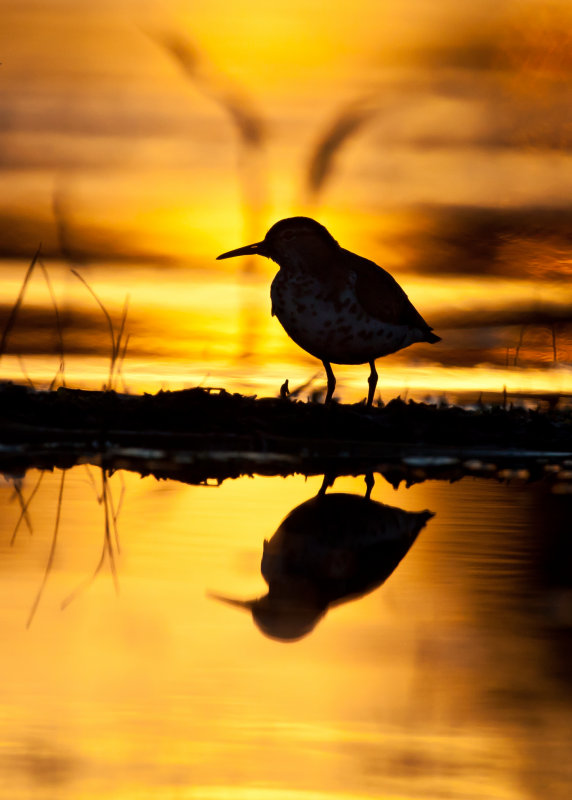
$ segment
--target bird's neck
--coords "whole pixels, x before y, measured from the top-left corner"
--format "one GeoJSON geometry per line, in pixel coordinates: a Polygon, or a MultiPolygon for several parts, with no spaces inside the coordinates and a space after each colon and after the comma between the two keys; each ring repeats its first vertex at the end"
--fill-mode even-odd
{"type": "Polygon", "coordinates": [[[308,269],[308,262],[306,258],[301,258],[296,254],[292,254],[287,256],[281,256],[280,260],[276,260],[277,263],[281,272],[286,275],[293,275],[306,272],[308,269]]]}
{"type": "Polygon", "coordinates": [[[299,275],[311,276],[320,281],[326,281],[333,265],[337,260],[338,251],[320,246],[316,246],[303,253],[292,252],[287,254],[281,254],[280,259],[275,261],[280,266],[280,270],[287,277],[299,275]]]}

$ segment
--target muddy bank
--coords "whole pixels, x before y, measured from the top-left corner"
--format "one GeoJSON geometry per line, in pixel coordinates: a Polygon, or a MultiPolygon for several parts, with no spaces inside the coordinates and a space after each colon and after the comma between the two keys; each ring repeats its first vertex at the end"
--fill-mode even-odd
{"type": "Polygon", "coordinates": [[[568,409],[529,410],[508,404],[473,409],[396,400],[369,410],[362,405],[325,405],[285,399],[257,398],[200,388],[149,395],[135,395],[61,388],[52,393],[10,383],[0,383],[0,468],[13,473],[31,466],[70,466],[85,460],[112,468],[124,467],[147,473],[197,482],[247,474],[288,474],[293,472],[351,474],[386,470],[408,481],[418,475],[454,478],[469,460],[478,471],[492,461],[499,470],[538,467],[548,462],[565,464],[572,456],[572,412],[568,409]]]}

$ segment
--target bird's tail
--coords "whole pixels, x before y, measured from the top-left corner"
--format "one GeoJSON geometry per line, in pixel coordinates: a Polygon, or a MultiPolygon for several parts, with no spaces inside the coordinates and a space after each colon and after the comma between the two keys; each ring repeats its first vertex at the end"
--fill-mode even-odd
{"type": "Polygon", "coordinates": [[[443,339],[435,334],[430,330],[427,334],[426,337],[425,341],[433,344],[438,342],[442,340],[443,339]]]}

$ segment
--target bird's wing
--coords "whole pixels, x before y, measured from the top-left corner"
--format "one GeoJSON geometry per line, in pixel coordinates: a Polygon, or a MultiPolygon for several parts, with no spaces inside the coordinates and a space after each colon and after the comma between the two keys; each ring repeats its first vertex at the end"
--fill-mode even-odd
{"type": "Polygon", "coordinates": [[[424,332],[431,332],[430,327],[415,308],[404,291],[394,278],[386,271],[373,262],[348,251],[344,251],[344,260],[349,268],[355,275],[355,290],[359,302],[368,314],[384,322],[406,325],[417,328],[424,332]]]}

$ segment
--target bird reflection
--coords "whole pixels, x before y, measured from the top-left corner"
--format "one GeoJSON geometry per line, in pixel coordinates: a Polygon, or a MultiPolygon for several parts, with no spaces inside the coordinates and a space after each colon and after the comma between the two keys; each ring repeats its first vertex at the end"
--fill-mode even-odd
{"type": "Polygon", "coordinates": [[[251,611],[255,623],[265,636],[282,641],[294,641],[310,633],[331,607],[365,595],[385,582],[411,547],[420,531],[433,515],[429,510],[413,513],[370,500],[371,483],[367,483],[366,497],[345,493],[325,493],[325,489],[333,482],[326,476],[323,485],[317,496],[301,504],[288,514],[270,540],[264,542],[261,571],[268,586],[267,595],[251,600],[239,600],[216,594],[210,596],[233,606],[251,611]]]}

